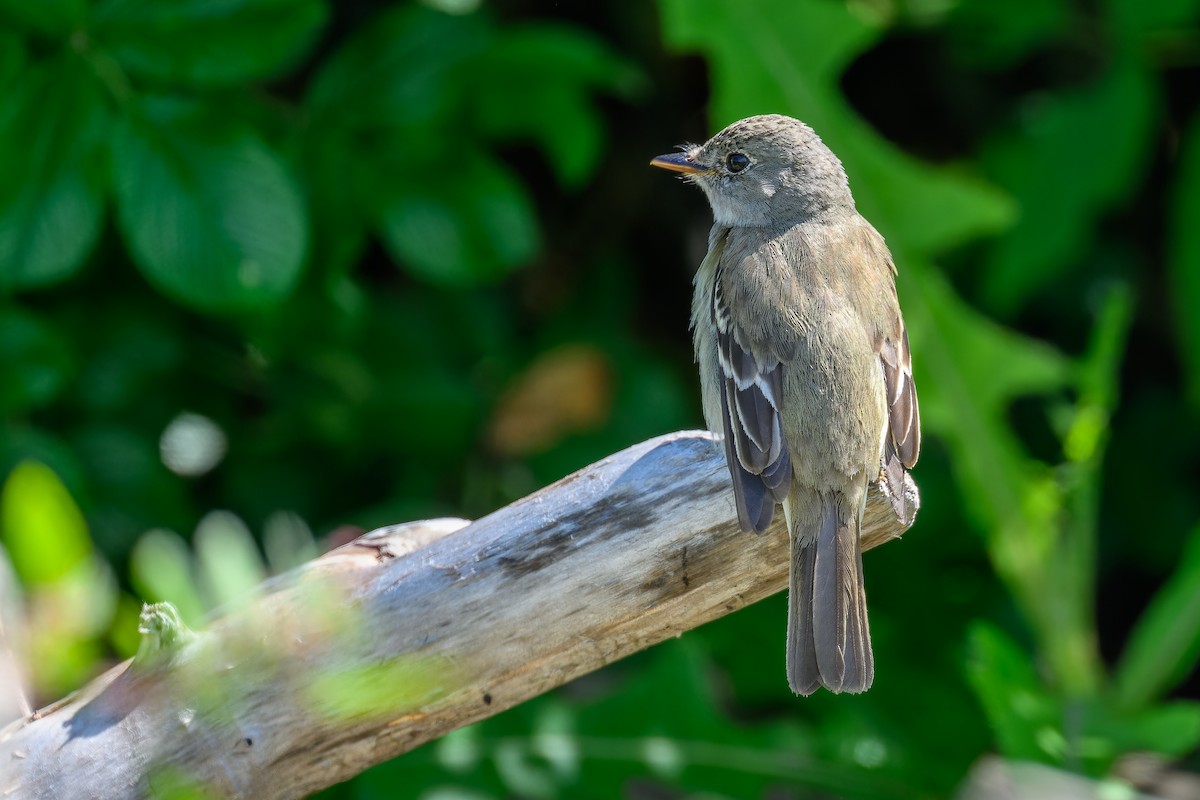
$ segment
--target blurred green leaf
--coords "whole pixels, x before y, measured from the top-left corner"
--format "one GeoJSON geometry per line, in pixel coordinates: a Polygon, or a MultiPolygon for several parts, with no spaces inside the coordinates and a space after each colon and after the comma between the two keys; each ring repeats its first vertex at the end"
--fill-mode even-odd
{"type": "Polygon", "coordinates": [[[1101,214],[1109,210],[1141,176],[1149,151],[1159,93],[1148,70],[1130,56],[1119,60],[1094,84],[1076,92],[1045,93],[1028,98],[1017,130],[995,136],[985,147],[981,157],[996,181],[1013,192],[1021,208],[1015,229],[996,243],[985,268],[982,296],[1001,310],[1010,313],[1057,274],[1077,267],[1101,214]]]}
{"type": "Polygon", "coordinates": [[[79,58],[68,54],[42,62],[21,74],[12,93],[0,107],[0,215],[0,291],[37,287],[65,279],[79,269],[96,241],[103,213],[104,140],[110,121],[100,87],[79,58]]]}
{"type": "Polygon", "coordinates": [[[92,13],[92,33],[97,42],[133,74],[166,84],[187,84],[204,87],[235,84],[276,75],[301,57],[315,40],[326,20],[328,10],[321,0],[153,0],[100,0],[92,13]]]}
{"type": "Polygon", "coordinates": [[[140,596],[146,601],[164,601],[173,604],[185,622],[196,628],[205,620],[206,608],[196,584],[192,568],[192,555],[185,542],[175,533],[159,529],[148,531],[139,539],[133,550],[131,558],[131,578],[140,596]]]}
{"type": "Polygon", "coordinates": [[[1180,146],[1180,155],[1175,172],[1173,196],[1168,218],[1169,226],[1168,266],[1176,328],[1179,332],[1180,348],[1186,369],[1189,394],[1193,408],[1200,408],[1200,313],[1196,313],[1200,306],[1200,225],[1195,224],[1200,218],[1200,114],[1196,114],[1180,146]]]}
{"type": "Polygon", "coordinates": [[[1041,0],[1010,0],[1006,3],[976,2],[961,2],[954,5],[948,21],[957,35],[950,40],[957,52],[967,63],[983,65],[995,69],[1011,64],[1028,55],[1030,51],[1052,39],[1063,35],[1069,28],[1071,9],[1068,3],[1048,2],[1041,0]]]}
{"type": "Polygon", "coordinates": [[[131,658],[137,651],[141,642],[141,636],[138,629],[143,602],[128,593],[121,593],[118,598],[109,632],[109,640],[119,659],[131,658]]]}
{"type": "Polygon", "coordinates": [[[984,622],[976,622],[971,628],[968,639],[967,679],[979,699],[1004,755],[1012,759],[1059,762],[1064,761],[1066,744],[1061,731],[1061,708],[1045,691],[1027,653],[997,628],[984,622]]]}
{"type": "Polygon", "coordinates": [[[931,266],[910,259],[900,276],[905,314],[913,340],[914,365],[920,397],[923,426],[946,438],[954,454],[956,474],[975,501],[971,509],[984,527],[997,534],[1020,519],[1037,474],[1007,421],[1007,408],[1013,399],[1027,393],[1043,393],[1063,386],[1071,376],[1071,364],[1053,348],[997,326],[965,305],[946,282],[931,266]]]}
{"type": "Polygon", "coordinates": [[[211,800],[215,795],[214,788],[206,785],[200,780],[189,775],[181,769],[170,765],[157,765],[152,768],[146,781],[149,791],[147,800],[211,800]]]}
{"type": "MultiPolygon", "coordinates": [[[[1095,326],[1091,333],[1087,352],[1079,363],[1078,382],[1081,405],[1094,408],[1103,415],[1106,430],[1109,415],[1115,410],[1120,394],[1120,369],[1124,359],[1135,302],[1132,291],[1125,284],[1117,284],[1109,288],[1098,310],[1095,326]]],[[[1093,446],[1088,452],[1097,452],[1093,446]]]]}
{"type": "Polygon", "coordinates": [[[357,146],[355,133],[332,126],[307,126],[298,140],[291,143],[289,159],[304,182],[311,227],[311,264],[334,285],[346,286],[346,277],[361,257],[366,246],[369,215],[364,198],[375,165],[368,161],[351,157],[357,146]]]}
{"type": "Polygon", "coordinates": [[[1111,29],[1127,41],[1135,40],[1135,38],[1148,32],[1157,32],[1162,29],[1185,29],[1190,25],[1194,25],[1200,9],[1200,4],[1195,0],[1156,0],[1152,3],[1141,0],[1106,0],[1102,5],[1111,20],[1111,29]]]}
{"type": "Polygon", "coordinates": [[[326,717],[340,718],[348,721],[394,717],[416,711],[462,689],[468,679],[458,667],[445,659],[406,655],[366,664],[356,664],[330,669],[314,675],[304,694],[312,713],[326,717]]]}
{"type": "Polygon", "coordinates": [[[214,608],[235,603],[244,603],[267,574],[253,536],[242,520],[229,512],[215,511],[207,514],[199,523],[194,536],[194,543],[199,579],[210,607],[214,608]]]}
{"type": "Polygon", "coordinates": [[[263,547],[267,557],[267,563],[270,573],[279,574],[297,567],[319,556],[321,552],[314,539],[311,529],[299,515],[288,512],[276,512],[265,520],[263,532],[263,547]]]}
{"type": "Polygon", "coordinates": [[[534,255],[538,245],[538,232],[532,203],[523,187],[500,163],[482,153],[450,151],[441,159],[434,159],[435,169],[419,169],[409,176],[414,182],[394,186],[394,193],[384,198],[379,211],[384,243],[397,261],[411,271],[435,283],[464,286],[493,281],[505,275],[534,255]],[[453,170],[441,171],[438,164],[453,164],[453,170]]]}
{"type": "Polygon", "coordinates": [[[7,98],[14,89],[16,80],[26,67],[28,56],[25,40],[10,30],[0,30],[0,91],[4,92],[7,98]]]}
{"type": "Polygon", "coordinates": [[[299,193],[281,159],[252,130],[192,102],[159,97],[127,110],[115,132],[113,154],[120,227],[139,267],[153,284],[182,303],[210,311],[253,310],[277,304],[290,293],[301,272],[307,245],[307,223],[299,193]]]}
{"type": "Polygon", "coordinates": [[[1192,530],[1178,565],[1166,584],[1159,590],[1135,626],[1115,671],[1115,690],[1118,706],[1127,709],[1138,709],[1172,689],[1177,683],[1194,670],[1200,655],[1200,564],[1200,526],[1192,530]]]}
{"type": "Polygon", "coordinates": [[[412,172],[419,171],[435,193],[444,177],[452,177],[458,167],[455,155],[444,150],[445,130],[465,105],[465,72],[471,60],[486,48],[492,36],[478,15],[453,16],[416,5],[405,5],[386,11],[362,27],[322,64],[305,94],[304,105],[309,120],[295,146],[296,158],[303,171],[314,222],[314,262],[325,274],[338,275],[346,271],[366,246],[366,231],[395,196],[397,184],[413,181],[412,172]],[[374,158],[360,158],[363,152],[375,153],[374,158]]]}
{"type": "Polygon", "coordinates": [[[1103,737],[1113,756],[1124,753],[1149,751],[1170,758],[1178,758],[1190,753],[1200,742],[1200,703],[1192,701],[1178,701],[1150,707],[1131,715],[1127,713],[1102,720],[1099,725],[1093,724],[1089,733],[1103,737]]]}
{"type": "Polygon", "coordinates": [[[83,23],[87,15],[87,0],[37,0],[37,2],[23,2],[23,0],[0,0],[0,20],[7,18],[14,20],[17,24],[40,34],[61,37],[83,23]]]}
{"type": "Polygon", "coordinates": [[[640,87],[642,78],[632,65],[614,54],[601,40],[566,25],[545,24],[503,28],[492,48],[480,57],[474,76],[472,113],[480,129],[499,138],[531,137],[542,147],[562,184],[576,187],[592,172],[600,157],[604,139],[603,123],[590,95],[594,86],[628,97],[640,87]],[[513,86],[523,87],[521,92],[510,91],[513,86]]]}
{"type": "MultiPolygon", "coordinates": [[[[453,16],[414,4],[394,7],[359,29],[354,36],[322,65],[305,97],[305,104],[316,125],[332,125],[366,134],[374,132],[394,136],[394,130],[428,126],[436,120],[444,120],[449,110],[461,105],[464,88],[460,70],[487,45],[491,35],[479,15],[453,16]]],[[[402,141],[396,144],[407,150],[413,164],[427,163],[430,157],[412,142],[402,141]]]]}
{"type": "Polygon", "coordinates": [[[36,461],[25,461],[16,466],[8,476],[0,493],[0,537],[22,582],[30,586],[50,584],[63,578],[84,564],[93,552],[86,522],[71,496],[56,474],[46,466],[36,461]]]}
{"type": "Polygon", "coordinates": [[[60,335],[36,316],[12,307],[0,306],[0,375],[5,376],[0,383],[0,415],[15,414],[44,405],[58,395],[71,373],[71,354],[60,335]]]}

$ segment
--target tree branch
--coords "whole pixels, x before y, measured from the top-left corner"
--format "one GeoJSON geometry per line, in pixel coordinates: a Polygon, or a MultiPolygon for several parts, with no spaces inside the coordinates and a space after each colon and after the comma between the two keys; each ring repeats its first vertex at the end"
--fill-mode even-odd
{"type": "MultiPolygon", "coordinates": [[[[7,798],[141,798],[165,786],[194,785],[219,796],[262,799],[302,797],[462,726],[499,712],[590,671],[779,591],[788,581],[788,544],[781,520],[762,537],[739,532],[725,462],[707,433],[688,432],[665,436],[629,448],[477,521],[435,520],[383,528],[263,585],[260,593],[194,636],[179,627],[168,607],[153,607],[143,617],[144,646],[136,659],[119,665],[75,694],[0,731],[0,796],[7,798]]],[[[872,488],[863,545],[876,546],[903,533],[886,499],[872,488]]],[[[786,680],[780,655],[778,681],[786,680]]]]}

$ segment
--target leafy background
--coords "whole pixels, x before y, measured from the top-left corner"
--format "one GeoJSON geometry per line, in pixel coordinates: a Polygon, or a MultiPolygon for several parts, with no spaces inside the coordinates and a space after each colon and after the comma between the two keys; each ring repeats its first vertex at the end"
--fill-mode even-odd
{"type": "Polygon", "coordinates": [[[852,0],[667,0],[547,5],[516,0],[387,3],[364,0],[0,0],[0,531],[4,624],[27,661],[36,702],[49,701],[135,649],[140,601],[170,598],[190,621],[259,580],[374,525],[441,515],[478,516],[624,446],[669,430],[702,426],[686,330],[690,275],[702,254],[709,215],[701,194],[646,168],[648,158],[752,113],[785,112],[808,120],[845,161],[860,206],[896,253],[927,437],[917,476],[925,508],[909,536],[866,557],[879,680],[867,696],[792,698],[782,674],[784,598],[774,597],[377,768],[325,794],[331,798],[950,796],[986,754],[1169,791],[1163,776],[1190,791],[1200,733],[1200,491],[1200,223],[1200,3],[1195,0],[852,0]]]}

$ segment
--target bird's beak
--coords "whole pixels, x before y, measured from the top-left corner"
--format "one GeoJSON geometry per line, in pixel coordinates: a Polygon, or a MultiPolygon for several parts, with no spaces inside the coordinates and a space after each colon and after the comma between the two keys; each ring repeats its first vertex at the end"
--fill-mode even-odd
{"type": "Polygon", "coordinates": [[[693,174],[703,171],[704,168],[696,164],[689,158],[687,153],[680,152],[657,156],[651,160],[649,165],[672,171],[688,174],[693,174]]]}

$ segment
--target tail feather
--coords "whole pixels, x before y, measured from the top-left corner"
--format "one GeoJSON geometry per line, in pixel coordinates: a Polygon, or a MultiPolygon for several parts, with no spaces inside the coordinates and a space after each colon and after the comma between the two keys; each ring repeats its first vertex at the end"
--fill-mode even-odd
{"type": "Polygon", "coordinates": [[[841,493],[825,493],[812,499],[814,513],[797,515],[789,508],[788,519],[793,526],[787,657],[789,683],[795,693],[807,695],[822,685],[834,692],[863,692],[871,686],[874,673],[863,578],[859,537],[862,503],[849,502],[841,493]]]}

